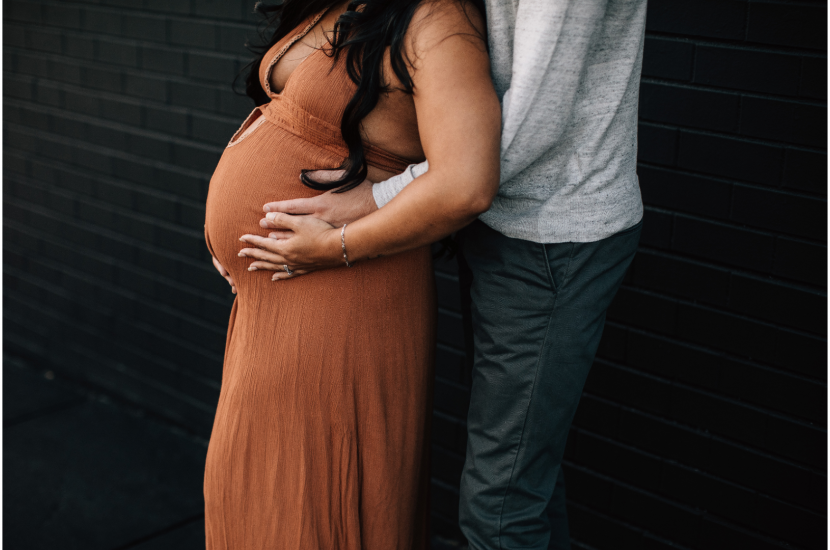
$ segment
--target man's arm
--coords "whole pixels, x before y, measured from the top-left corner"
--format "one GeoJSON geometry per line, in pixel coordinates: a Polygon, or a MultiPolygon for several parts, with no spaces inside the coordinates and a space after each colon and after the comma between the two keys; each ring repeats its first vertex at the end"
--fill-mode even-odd
{"type": "MultiPolygon", "coordinates": [[[[410,165],[400,174],[382,182],[374,184],[367,180],[354,189],[343,193],[335,193],[331,191],[313,197],[271,202],[264,205],[264,212],[276,212],[297,215],[311,215],[338,227],[361,218],[384,206],[416,178],[426,173],[428,169],[428,161],[418,164],[410,165]]],[[[342,170],[320,170],[312,173],[314,179],[321,182],[334,181],[342,177],[342,170]]],[[[265,217],[259,224],[264,228],[278,229],[265,217]]],[[[278,230],[274,234],[276,238],[289,236],[286,232],[278,230]]]]}
{"type": "Polygon", "coordinates": [[[425,174],[428,170],[428,160],[421,163],[409,165],[402,173],[372,186],[373,197],[378,208],[382,208],[405,188],[409,184],[415,179],[425,174]]]}
{"type": "MultiPolygon", "coordinates": [[[[463,227],[488,208],[498,189],[499,174],[500,106],[491,81],[489,61],[484,44],[471,38],[474,32],[458,32],[471,22],[468,15],[451,3],[430,4],[428,9],[458,9],[458,13],[444,13],[430,17],[428,24],[414,25],[422,42],[412,57],[416,62],[413,78],[415,85],[414,99],[424,153],[429,160],[429,170],[406,186],[397,196],[382,208],[348,225],[345,240],[350,260],[356,261],[400,252],[429,244],[463,227]]],[[[340,229],[312,216],[293,216],[273,211],[266,216],[286,234],[276,239],[244,234],[241,240],[249,244],[239,254],[259,260],[251,264],[252,268],[276,271],[274,277],[280,279],[315,270],[343,265],[340,229]],[[295,275],[283,272],[282,264],[288,265],[295,275]]]]}

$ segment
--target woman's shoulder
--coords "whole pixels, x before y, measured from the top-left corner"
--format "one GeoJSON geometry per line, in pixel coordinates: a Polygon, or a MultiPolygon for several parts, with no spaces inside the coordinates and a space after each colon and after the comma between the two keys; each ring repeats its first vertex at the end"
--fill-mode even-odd
{"type": "Polygon", "coordinates": [[[472,41],[486,48],[486,20],[480,8],[474,0],[423,0],[415,10],[407,33],[409,38],[408,46],[416,55],[421,54],[449,39],[455,37],[472,41]]]}

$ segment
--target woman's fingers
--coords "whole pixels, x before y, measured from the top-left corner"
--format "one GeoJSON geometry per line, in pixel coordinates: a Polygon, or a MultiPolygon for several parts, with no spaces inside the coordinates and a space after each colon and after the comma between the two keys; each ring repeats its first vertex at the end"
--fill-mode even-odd
{"type": "Polygon", "coordinates": [[[216,258],[212,256],[212,261],[214,266],[222,277],[225,278],[231,287],[232,294],[236,294],[237,292],[233,279],[227,271],[216,258]]]}
{"type": "Polygon", "coordinates": [[[306,173],[307,176],[314,181],[321,183],[330,183],[341,179],[345,176],[346,172],[345,170],[315,170],[306,173]]]}
{"type": "Polygon", "coordinates": [[[250,271],[272,271],[276,272],[272,276],[272,281],[274,281],[291,278],[310,272],[307,270],[302,270],[298,269],[292,270],[290,275],[286,270],[284,264],[277,264],[269,262],[257,261],[251,263],[248,269],[250,271]]]}
{"type": "Polygon", "coordinates": [[[238,254],[239,257],[247,257],[266,262],[279,265],[287,263],[285,259],[281,256],[272,252],[258,248],[243,248],[238,254]]]}
{"type": "Polygon", "coordinates": [[[305,270],[293,270],[291,275],[284,271],[274,273],[271,278],[272,281],[276,281],[294,278],[309,272],[305,270]]]}
{"type": "Polygon", "coordinates": [[[280,238],[287,238],[293,235],[293,231],[283,229],[279,226],[275,225],[272,221],[267,218],[262,218],[259,222],[260,227],[267,229],[277,229],[281,236],[280,238]]]}
{"type": "Polygon", "coordinates": [[[273,271],[280,271],[285,272],[284,268],[284,264],[279,264],[266,261],[253,261],[248,268],[248,271],[268,270],[273,271]]]}
{"type": "Polygon", "coordinates": [[[220,274],[222,276],[227,278],[228,277],[228,273],[215,257],[212,256],[212,261],[214,266],[220,274]]]}

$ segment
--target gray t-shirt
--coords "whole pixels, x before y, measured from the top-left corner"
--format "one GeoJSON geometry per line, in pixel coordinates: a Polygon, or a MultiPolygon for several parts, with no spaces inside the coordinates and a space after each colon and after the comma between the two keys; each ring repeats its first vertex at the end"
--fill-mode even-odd
{"type": "MultiPolygon", "coordinates": [[[[502,104],[501,179],[499,191],[490,209],[479,219],[506,236],[543,243],[596,241],[632,226],[642,218],[643,209],[636,170],[638,100],[646,14],[646,0],[485,0],[493,82],[502,104]]],[[[411,166],[400,175],[373,186],[374,197],[380,208],[394,198],[405,186],[428,170],[428,162],[411,166]]]]}

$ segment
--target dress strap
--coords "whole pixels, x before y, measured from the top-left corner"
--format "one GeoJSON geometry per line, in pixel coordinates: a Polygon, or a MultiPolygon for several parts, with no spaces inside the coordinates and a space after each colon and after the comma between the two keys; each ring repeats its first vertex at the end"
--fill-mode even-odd
{"type": "Polygon", "coordinates": [[[305,37],[311,30],[329,10],[328,7],[327,9],[319,13],[308,23],[304,29],[293,37],[278,50],[269,63],[265,70],[263,85],[267,95],[271,98],[272,94],[270,86],[270,75],[274,66],[295,43],[305,37]]]}

